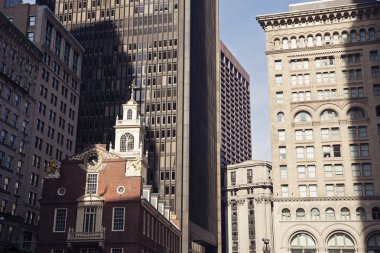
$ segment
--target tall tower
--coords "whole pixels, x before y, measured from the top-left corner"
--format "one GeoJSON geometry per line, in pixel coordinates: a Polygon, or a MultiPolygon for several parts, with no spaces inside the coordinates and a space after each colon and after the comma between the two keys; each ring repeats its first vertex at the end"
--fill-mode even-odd
{"type": "Polygon", "coordinates": [[[147,183],[153,185],[153,190],[167,200],[180,221],[183,234],[182,253],[192,249],[215,251],[220,240],[219,209],[220,146],[219,141],[219,68],[218,1],[183,1],[173,0],[157,1],[99,0],[89,1],[55,0],[55,13],[67,29],[71,31],[85,49],[83,72],[83,84],[81,91],[79,123],[77,139],[79,150],[93,143],[108,143],[114,139],[113,127],[116,115],[122,115],[122,103],[130,98],[130,85],[135,79],[136,89],[135,101],[141,105],[141,114],[145,119],[145,147],[148,152],[149,164],[147,183]]]}
{"type": "Polygon", "coordinates": [[[261,16],[256,17],[266,34],[269,91],[270,97],[270,114],[273,167],[274,197],[273,216],[274,231],[273,246],[274,252],[379,252],[380,248],[380,204],[380,161],[378,157],[380,153],[380,114],[379,80],[380,23],[380,2],[369,0],[330,0],[291,5],[288,13],[261,16]]]}

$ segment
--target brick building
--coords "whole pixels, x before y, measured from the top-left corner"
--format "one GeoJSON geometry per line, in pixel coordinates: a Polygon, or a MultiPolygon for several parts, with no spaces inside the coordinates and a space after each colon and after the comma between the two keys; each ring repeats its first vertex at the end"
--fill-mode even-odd
{"type": "Polygon", "coordinates": [[[139,112],[137,104],[132,95],[132,99],[122,106],[125,118],[116,120],[116,131],[115,150],[110,147],[108,151],[105,145],[95,145],[74,156],[63,161],[61,165],[57,164],[50,166],[48,175],[44,182],[43,196],[41,204],[41,214],[44,218],[40,220],[40,239],[38,243],[38,253],[61,253],[70,252],[87,253],[108,252],[112,253],[135,252],[180,252],[181,233],[170,220],[171,213],[166,201],[159,200],[159,194],[151,193],[152,187],[145,185],[148,161],[146,156],[143,152],[144,124],[139,112]]]}

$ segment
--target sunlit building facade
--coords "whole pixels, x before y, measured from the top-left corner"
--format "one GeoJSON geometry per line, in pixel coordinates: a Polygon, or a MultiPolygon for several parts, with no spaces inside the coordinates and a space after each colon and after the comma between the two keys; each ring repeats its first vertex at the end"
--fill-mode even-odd
{"type": "Polygon", "coordinates": [[[289,12],[256,17],[266,34],[269,91],[270,97],[270,115],[274,189],[273,216],[274,231],[271,246],[274,252],[366,252],[371,253],[380,251],[380,202],[380,161],[377,157],[380,153],[380,94],[379,53],[380,49],[379,14],[380,3],[376,1],[332,0],[290,5],[289,12]]]}

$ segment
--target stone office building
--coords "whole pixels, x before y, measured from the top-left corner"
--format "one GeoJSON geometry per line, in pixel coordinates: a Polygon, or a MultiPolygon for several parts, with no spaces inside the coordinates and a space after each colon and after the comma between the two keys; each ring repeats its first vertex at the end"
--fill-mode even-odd
{"type": "Polygon", "coordinates": [[[380,2],[371,0],[330,0],[290,5],[289,12],[256,17],[266,34],[269,91],[270,97],[270,117],[273,166],[274,198],[273,206],[274,230],[271,246],[275,252],[367,252],[371,253],[380,251],[380,173],[380,161],[378,157],[380,153],[380,81],[379,62],[380,40],[380,2]]]}
{"type": "MultiPolygon", "coordinates": [[[[31,174],[27,152],[31,148],[34,118],[34,112],[36,101],[33,95],[37,86],[38,67],[42,59],[42,53],[27,39],[25,35],[18,30],[1,12],[0,15],[0,252],[19,252],[19,250],[33,250],[33,242],[37,228],[25,221],[28,211],[25,204],[30,200],[25,189],[30,183],[30,178],[31,174]]],[[[33,204],[38,200],[34,197],[33,204]]]]}

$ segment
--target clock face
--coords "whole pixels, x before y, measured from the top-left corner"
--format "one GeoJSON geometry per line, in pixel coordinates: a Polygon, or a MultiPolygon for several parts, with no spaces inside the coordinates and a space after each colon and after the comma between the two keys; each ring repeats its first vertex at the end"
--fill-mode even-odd
{"type": "Polygon", "coordinates": [[[87,162],[87,166],[90,167],[94,167],[98,165],[99,163],[99,159],[97,154],[92,154],[88,157],[87,162]]]}

